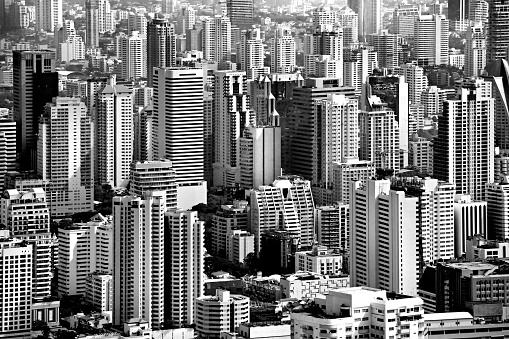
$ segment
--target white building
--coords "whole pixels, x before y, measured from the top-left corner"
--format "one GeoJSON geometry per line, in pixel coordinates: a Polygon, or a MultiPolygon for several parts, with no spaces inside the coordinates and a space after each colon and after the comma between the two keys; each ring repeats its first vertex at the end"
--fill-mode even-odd
{"type": "Polygon", "coordinates": [[[294,38],[292,37],[291,28],[284,25],[277,25],[275,33],[275,37],[270,40],[271,68],[271,72],[276,73],[292,73],[296,67],[296,46],[294,38]]]}
{"type": "Polygon", "coordinates": [[[414,27],[415,33],[415,56],[420,66],[448,64],[449,42],[449,20],[443,15],[421,15],[416,19],[414,27]]]}
{"type": "Polygon", "coordinates": [[[425,138],[418,137],[415,133],[409,141],[409,165],[414,166],[423,173],[429,174],[433,174],[433,150],[431,141],[430,141],[425,138]]]}
{"type": "Polygon", "coordinates": [[[231,294],[226,290],[216,290],[216,296],[204,296],[196,299],[196,331],[208,338],[219,338],[221,332],[235,332],[238,327],[241,323],[248,323],[250,320],[250,300],[247,296],[231,294]]]}
{"type": "Polygon", "coordinates": [[[55,28],[61,26],[63,18],[62,4],[62,0],[36,0],[35,3],[35,9],[36,19],[35,17],[36,27],[37,31],[42,31],[53,32],[55,28]]]}
{"type": "Polygon", "coordinates": [[[0,184],[4,183],[4,177],[7,172],[14,171],[16,168],[16,122],[9,119],[5,119],[0,118],[0,184]]]}
{"type": "Polygon", "coordinates": [[[164,254],[165,233],[164,235],[165,192],[157,191],[147,192],[143,197],[127,196],[118,196],[113,198],[113,216],[114,234],[113,257],[114,263],[113,270],[114,292],[113,325],[119,325],[133,318],[145,318],[153,329],[159,329],[164,320],[165,304],[165,256],[168,261],[168,253],[164,254]]]}
{"type": "Polygon", "coordinates": [[[343,45],[346,47],[357,42],[358,42],[359,31],[358,30],[358,15],[352,9],[347,6],[345,6],[337,12],[337,21],[341,26],[343,30],[343,45]]]}
{"type": "Polygon", "coordinates": [[[115,24],[110,6],[109,0],[87,0],[85,3],[86,31],[86,42],[87,46],[98,47],[100,34],[107,32],[111,32],[115,31],[115,24]]]}
{"type": "Polygon", "coordinates": [[[375,167],[371,161],[360,160],[357,158],[350,158],[352,159],[347,159],[343,162],[333,164],[333,201],[336,201],[348,203],[350,195],[350,181],[361,181],[362,183],[366,183],[368,179],[372,178],[375,174],[375,167]]]}
{"type": "Polygon", "coordinates": [[[110,274],[106,274],[95,272],[88,275],[86,281],[85,300],[91,304],[96,309],[103,313],[109,314],[111,319],[113,308],[113,289],[114,291],[113,276],[110,274]]]}
{"type": "Polygon", "coordinates": [[[500,240],[487,240],[483,235],[478,235],[467,238],[465,251],[465,255],[466,259],[471,261],[503,258],[507,258],[509,255],[509,242],[500,240]]]}
{"type": "Polygon", "coordinates": [[[486,65],[486,49],[487,51],[486,42],[486,34],[482,24],[478,24],[474,26],[469,26],[467,29],[467,34],[465,50],[465,62],[464,73],[466,77],[480,76],[486,65]]]}
{"type": "Polygon", "coordinates": [[[5,338],[12,338],[27,339],[31,337],[30,332],[32,326],[31,315],[33,247],[20,239],[10,238],[8,230],[0,230],[0,268],[3,278],[0,284],[0,299],[2,303],[0,310],[0,337],[5,338]],[[13,300],[11,299],[18,300],[14,303],[8,301],[13,300]]]}
{"type": "Polygon", "coordinates": [[[113,274],[113,227],[110,222],[102,219],[102,216],[98,215],[96,221],[91,221],[87,223],[76,223],[58,229],[58,292],[59,296],[72,295],[85,295],[88,275],[94,272],[100,272],[104,274],[113,274]]]}
{"type": "Polygon", "coordinates": [[[327,246],[319,246],[315,245],[311,251],[303,251],[295,253],[295,271],[304,271],[327,275],[341,275],[343,272],[343,255],[333,250],[328,250],[327,246]]]}
{"type": "Polygon", "coordinates": [[[335,21],[325,23],[314,23],[312,34],[305,34],[303,43],[304,53],[305,76],[326,77],[343,79],[343,40],[342,29],[335,21]],[[324,64],[328,64],[326,73],[323,68],[324,64]]]}
{"type": "Polygon", "coordinates": [[[230,56],[232,49],[232,32],[230,18],[223,16],[216,15],[215,17],[206,17],[202,22],[202,47],[204,59],[221,64],[230,61],[230,56]]]}
{"type": "Polygon", "coordinates": [[[147,36],[147,22],[148,24],[147,17],[142,13],[138,13],[130,12],[128,18],[128,34],[130,34],[135,31],[139,32],[139,35],[146,38],[147,36]]]}
{"type": "Polygon", "coordinates": [[[413,64],[405,64],[395,68],[394,72],[399,75],[404,76],[405,81],[408,85],[408,94],[409,100],[411,104],[420,104],[423,91],[427,90],[428,84],[428,78],[424,74],[424,70],[423,68],[413,64]]]}
{"type": "Polygon", "coordinates": [[[165,235],[165,243],[172,246],[173,250],[165,253],[165,276],[170,277],[165,290],[169,292],[164,295],[166,311],[166,313],[176,326],[182,326],[196,323],[195,304],[196,299],[204,294],[204,256],[205,252],[204,245],[204,222],[198,220],[198,214],[194,211],[188,211],[179,210],[166,213],[169,230],[165,235]]]}
{"type": "Polygon", "coordinates": [[[242,35],[240,44],[239,45],[239,59],[242,71],[245,71],[249,80],[255,79],[262,75],[270,73],[270,68],[264,66],[264,60],[265,56],[263,42],[261,32],[259,28],[254,28],[247,31],[242,35]]]}
{"type": "Polygon", "coordinates": [[[484,234],[485,237],[494,240],[502,240],[509,239],[509,177],[505,174],[499,182],[491,183],[486,185],[486,191],[487,211],[489,228],[488,229],[488,234],[484,234]]]}
{"type": "Polygon", "coordinates": [[[132,31],[129,36],[122,36],[117,38],[117,55],[122,62],[122,78],[135,80],[147,76],[147,70],[146,66],[147,60],[147,40],[146,36],[137,31],[132,31]]]}
{"type": "Polygon", "coordinates": [[[326,294],[328,291],[338,289],[350,287],[350,277],[347,275],[325,275],[312,272],[304,272],[300,271],[293,274],[282,276],[280,282],[282,293],[282,298],[294,298],[298,300],[307,299],[312,299],[321,294],[326,294]]]}
{"type": "Polygon", "coordinates": [[[390,190],[390,180],[368,180],[366,185],[356,182],[351,182],[350,211],[351,239],[350,245],[351,259],[350,272],[352,286],[369,286],[412,295],[417,295],[417,268],[418,256],[417,231],[416,227],[406,227],[406,225],[417,225],[417,205],[418,199],[413,197],[406,197],[404,191],[396,191],[390,190]]]}
{"type": "Polygon", "coordinates": [[[81,36],[77,35],[71,35],[63,42],[59,44],[57,58],[63,62],[69,62],[75,60],[81,60],[85,59],[85,45],[83,41],[81,36]]]}
{"type": "Polygon", "coordinates": [[[291,313],[292,326],[294,330],[292,338],[296,338],[303,335],[322,336],[336,336],[340,338],[357,337],[368,338],[376,335],[382,338],[394,338],[399,335],[409,338],[425,338],[423,316],[424,312],[422,299],[418,298],[366,287],[354,287],[350,288],[329,291],[328,295],[316,297],[314,301],[326,315],[318,314],[315,310],[304,308],[303,312],[295,312],[291,313]]]}
{"type": "Polygon", "coordinates": [[[365,47],[362,47],[357,49],[351,50],[345,53],[343,67],[343,82],[344,86],[354,87],[357,95],[365,94],[366,79],[378,66],[378,53],[365,47]]]}
{"type": "Polygon", "coordinates": [[[37,157],[38,163],[37,170],[43,181],[49,181],[46,191],[51,216],[64,216],[80,212],[85,212],[93,210],[93,195],[94,184],[93,161],[93,126],[92,117],[88,114],[86,105],[80,98],[58,97],[51,103],[46,104],[45,111],[39,122],[38,147],[37,157]]]}
{"type": "Polygon", "coordinates": [[[133,150],[133,97],[132,90],[122,85],[106,85],[103,89],[98,92],[97,97],[95,126],[97,131],[97,138],[96,143],[97,147],[96,166],[97,170],[96,179],[99,184],[108,184],[114,187],[126,187],[130,177],[130,164],[132,160],[133,150]]]}
{"type": "Polygon", "coordinates": [[[400,4],[394,9],[393,18],[394,32],[400,35],[405,38],[413,38],[415,33],[414,32],[414,24],[416,20],[420,15],[420,6],[416,5],[404,5],[400,4]]]}
{"type": "Polygon", "coordinates": [[[487,201],[474,201],[470,195],[464,195],[458,194],[455,199],[454,206],[454,224],[455,232],[454,236],[455,240],[455,256],[460,257],[466,252],[466,243],[468,238],[479,234],[486,236],[488,231],[487,222],[487,201]]]}
{"type": "Polygon", "coordinates": [[[226,256],[230,261],[238,263],[244,263],[244,259],[250,254],[254,254],[255,251],[254,246],[254,236],[248,232],[243,230],[233,230],[228,233],[227,237],[226,252],[226,256]]]}

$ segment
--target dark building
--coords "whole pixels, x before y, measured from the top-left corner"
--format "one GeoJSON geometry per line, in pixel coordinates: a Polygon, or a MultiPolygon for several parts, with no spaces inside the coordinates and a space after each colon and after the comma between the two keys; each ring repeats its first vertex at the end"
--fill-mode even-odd
{"type": "Polygon", "coordinates": [[[250,29],[254,23],[253,19],[254,5],[253,0],[223,0],[222,7],[223,13],[226,8],[226,13],[230,20],[232,27],[236,27],[240,29],[250,29]]]}
{"type": "Polygon", "coordinates": [[[52,98],[58,96],[58,73],[55,72],[55,52],[47,50],[38,50],[34,51],[13,51],[13,76],[14,98],[13,113],[14,119],[17,123],[17,152],[21,154],[21,161],[20,165],[22,170],[34,170],[36,165],[37,134],[38,132],[38,120],[44,111],[45,104],[52,102],[52,98]]]}
{"type": "Polygon", "coordinates": [[[176,38],[173,25],[169,23],[166,19],[158,18],[154,18],[147,26],[147,70],[148,86],[153,88],[153,67],[171,67],[175,66],[176,60],[176,38]]]}
{"type": "Polygon", "coordinates": [[[263,264],[263,272],[264,276],[275,274],[290,273],[294,273],[295,269],[295,252],[300,249],[299,237],[286,231],[271,230],[263,233],[261,236],[261,243],[260,260],[263,264]]]}
{"type": "Polygon", "coordinates": [[[489,6],[488,11],[489,15],[487,29],[487,52],[486,59],[487,63],[503,58],[507,59],[507,49],[509,46],[509,0],[488,0],[489,6]]]}
{"type": "Polygon", "coordinates": [[[448,19],[451,21],[463,21],[468,18],[470,0],[448,0],[448,19]]]}

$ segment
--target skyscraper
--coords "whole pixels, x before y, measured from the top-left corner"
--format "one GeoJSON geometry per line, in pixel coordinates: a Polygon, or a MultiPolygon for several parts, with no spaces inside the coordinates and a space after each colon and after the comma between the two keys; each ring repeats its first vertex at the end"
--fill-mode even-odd
{"type": "Polygon", "coordinates": [[[500,240],[504,240],[509,238],[509,177],[505,174],[500,182],[490,183],[486,184],[486,198],[487,204],[488,226],[488,234],[485,238],[500,240]]]}
{"type": "Polygon", "coordinates": [[[387,30],[382,30],[380,33],[368,35],[367,38],[369,45],[373,46],[373,50],[377,52],[378,62],[378,67],[383,68],[393,69],[400,65],[399,59],[399,55],[401,50],[401,46],[398,40],[399,36],[394,34],[389,34],[387,30]]]}
{"type": "Polygon", "coordinates": [[[14,119],[17,124],[17,152],[21,154],[21,167],[25,169],[35,169],[38,126],[38,121],[39,117],[44,111],[44,107],[47,103],[52,101],[52,98],[58,96],[58,75],[55,71],[55,52],[47,50],[39,51],[13,51],[13,88],[14,94],[13,111],[14,119]]]}
{"type": "Polygon", "coordinates": [[[395,68],[394,73],[403,77],[404,75],[405,81],[408,85],[408,98],[411,104],[421,104],[422,95],[423,91],[427,90],[428,86],[428,79],[426,75],[424,75],[424,68],[411,64],[405,64],[395,68]]]}
{"type": "Polygon", "coordinates": [[[144,65],[147,64],[147,40],[145,36],[140,34],[138,31],[132,31],[129,36],[120,37],[117,42],[117,55],[122,61],[121,65],[122,73],[122,78],[128,80],[133,79],[138,79],[147,76],[147,70],[144,65]]]}
{"type": "Polygon", "coordinates": [[[296,66],[296,47],[294,38],[292,36],[290,27],[282,25],[278,25],[276,28],[275,37],[270,40],[271,68],[271,72],[278,73],[292,73],[296,66]]]}
{"type": "Polygon", "coordinates": [[[351,286],[367,286],[412,295],[417,295],[417,232],[416,227],[405,227],[417,224],[417,197],[406,197],[404,191],[390,190],[390,180],[368,180],[366,185],[356,182],[351,182],[350,211],[350,225],[351,235],[350,240],[351,262],[350,268],[351,286]]]}
{"type": "Polygon", "coordinates": [[[147,26],[147,70],[146,70],[148,81],[148,86],[153,88],[153,71],[154,67],[172,67],[175,65],[176,51],[176,45],[173,25],[170,24],[166,19],[154,18],[147,26]]]}
{"type": "Polygon", "coordinates": [[[366,79],[378,66],[378,53],[365,47],[355,49],[345,50],[344,57],[343,82],[344,86],[354,87],[357,95],[363,97],[366,89],[366,79]]]}
{"type": "Polygon", "coordinates": [[[503,150],[509,149],[509,101],[507,97],[509,90],[509,65],[506,59],[500,59],[495,61],[490,62],[486,67],[487,76],[482,77],[487,81],[490,81],[492,85],[492,96],[495,100],[495,128],[495,145],[503,150]]]}
{"type": "Polygon", "coordinates": [[[470,10],[469,11],[470,5],[470,0],[448,0],[448,18],[451,22],[452,25],[456,31],[465,31],[467,28],[470,10]]]}
{"type": "Polygon", "coordinates": [[[248,80],[250,80],[258,78],[258,76],[270,73],[270,68],[264,66],[264,61],[265,57],[262,36],[259,28],[255,28],[241,33],[242,35],[238,53],[240,64],[240,69],[246,72],[248,80]]]}
{"type": "Polygon", "coordinates": [[[133,148],[132,114],[133,108],[133,99],[132,90],[122,85],[107,85],[98,92],[96,104],[97,109],[95,122],[97,133],[96,148],[97,155],[95,160],[97,171],[95,176],[98,184],[108,184],[114,187],[125,187],[129,181],[130,175],[130,164],[132,160],[133,148]]]}
{"type": "Polygon", "coordinates": [[[348,0],[347,2],[348,6],[356,13],[358,14],[359,36],[365,36],[371,34],[375,34],[379,32],[382,28],[382,13],[381,15],[382,5],[381,0],[348,0]]]}
{"type": "Polygon", "coordinates": [[[145,14],[139,13],[129,13],[128,20],[128,32],[129,36],[132,32],[136,31],[138,32],[140,36],[145,37],[147,36],[147,26],[148,22],[146,17],[145,14]]]}
{"type": "Polygon", "coordinates": [[[4,176],[7,172],[16,170],[16,122],[10,120],[4,119],[0,119],[0,184],[4,183],[4,176]]]}
{"type": "Polygon", "coordinates": [[[457,194],[470,194],[474,200],[482,200],[485,195],[485,184],[493,182],[494,176],[494,114],[494,100],[491,95],[491,82],[478,80],[465,80],[458,89],[458,94],[456,100],[445,100],[444,105],[444,113],[438,120],[439,128],[438,136],[434,145],[434,174],[437,179],[456,184],[457,194]]]}
{"type": "Polygon", "coordinates": [[[414,27],[415,33],[415,56],[420,66],[448,64],[449,50],[449,22],[444,15],[421,15],[416,19],[414,27]]]}
{"type": "Polygon", "coordinates": [[[35,0],[36,23],[36,27],[38,31],[44,31],[53,32],[55,28],[61,26],[63,17],[62,4],[62,0],[35,0]]]}
{"type": "Polygon", "coordinates": [[[489,63],[499,59],[507,59],[508,55],[507,50],[509,46],[509,20],[507,20],[509,13],[509,3],[505,0],[492,0],[487,1],[489,5],[488,12],[487,37],[486,41],[487,49],[487,63],[489,63]]]}
{"type": "Polygon", "coordinates": [[[132,318],[142,318],[149,322],[152,329],[160,329],[164,320],[165,304],[165,273],[164,246],[165,236],[164,231],[165,193],[158,191],[146,192],[142,197],[126,196],[118,196],[113,198],[114,252],[114,295],[113,324],[119,325],[132,318]]]}
{"type": "Polygon", "coordinates": [[[202,29],[202,39],[203,57],[207,60],[219,63],[219,64],[230,61],[232,48],[232,32],[230,19],[225,16],[216,16],[212,18],[208,17],[202,21],[203,28],[202,29]]]}
{"type": "Polygon", "coordinates": [[[358,42],[359,33],[358,32],[359,25],[358,22],[358,16],[350,7],[346,6],[339,11],[337,15],[337,21],[342,28],[343,34],[344,43],[342,44],[346,47],[354,43],[358,42]]]}
{"type": "Polygon", "coordinates": [[[52,216],[64,216],[80,212],[85,212],[93,210],[93,196],[94,182],[92,118],[87,112],[87,106],[78,98],[72,98],[58,97],[53,99],[53,102],[46,105],[44,113],[40,120],[38,138],[38,161],[37,172],[43,180],[49,181],[46,192],[50,212],[52,216]]]}
{"type": "Polygon", "coordinates": [[[203,279],[204,265],[204,222],[198,220],[198,213],[195,211],[188,211],[178,210],[166,214],[169,230],[165,235],[165,244],[173,251],[166,252],[164,270],[165,268],[165,277],[168,277],[165,282],[165,318],[170,321],[176,326],[190,325],[196,322],[195,307],[197,298],[204,295],[204,283],[203,279]]]}
{"type": "Polygon", "coordinates": [[[481,23],[471,26],[467,27],[467,34],[465,50],[465,63],[464,70],[465,76],[469,77],[476,76],[480,76],[486,65],[486,53],[487,49],[486,42],[486,36],[485,31],[481,23]]]}
{"type": "Polygon", "coordinates": [[[414,23],[420,15],[420,5],[400,5],[394,9],[393,20],[394,29],[394,33],[400,35],[405,38],[413,38],[415,34],[414,29],[414,23]]]}
{"type": "Polygon", "coordinates": [[[189,29],[193,29],[194,26],[196,22],[196,11],[193,7],[189,6],[188,6],[181,8],[177,21],[176,33],[179,34],[186,34],[187,30],[189,29]]]}
{"type": "Polygon", "coordinates": [[[237,27],[242,30],[243,29],[250,29],[254,23],[253,17],[254,11],[254,0],[225,0],[226,4],[226,14],[230,19],[232,26],[237,27]]]}
{"type": "Polygon", "coordinates": [[[114,23],[109,0],[86,0],[85,4],[86,16],[86,45],[94,47],[98,47],[100,34],[107,32],[114,31],[115,29],[114,23]]]}
{"type": "Polygon", "coordinates": [[[215,104],[215,160],[213,164],[214,186],[232,186],[236,183],[240,182],[240,161],[239,157],[240,151],[240,139],[245,128],[254,123],[254,113],[250,109],[249,97],[247,91],[246,72],[226,71],[217,71],[215,74],[214,94],[215,104]]]}

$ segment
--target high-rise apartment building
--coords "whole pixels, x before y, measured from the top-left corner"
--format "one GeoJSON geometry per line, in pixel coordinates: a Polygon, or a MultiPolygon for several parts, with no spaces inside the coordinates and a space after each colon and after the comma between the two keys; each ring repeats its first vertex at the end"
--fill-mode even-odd
{"type": "Polygon", "coordinates": [[[488,217],[488,234],[484,237],[495,240],[504,240],[509,238],[509,177],[505,174],[500,181],[501,182],[489,183],[486,186],[487,215],[488,217]]]}
{"type": "Polygon", "coordinates": [[[465,76],[469,77],[476,76],[480,76],[486,65],[486,52],[487,48],[486,41],[486,36],[485,31],[481,23],[474,26],[469,26],[467,29],[467,34],[465,50],[465,63],[464,70],[465,76]]]}
{"type": "Polygon", "coordinates": [[[2,279],[0,283],[0,299],[2,303],[0,310],[0,337],[5,338],[10,338],[27,339],[31,337],[32,320],[31,313],[32,289],[33,271],[34,267],[33,260],[33,246],[20,239],[9,237],[9,230],[0,230],[0,269],[2,273],[2,279]]]}
{"type": "Polygon", "coordinates": [[[428,79],[426,75],[424,75],[424,69],[416,65],[410,64],[405,64],[395,68],[394,73],[398,75],[404,76],[405,81],[408,85],[408,98],[411,104],[420,104],[422,99],[423,91],[427,90],[428,86],[428,79]]]}
{"type": "Polygon", "coordinates": [[[140,36],[145,37],[147,36],[147,26],[148,22],[146,17],[145,14],[141,13],[129,13],[128,20],[128,27],[127,34],[131,35],[131,33],[135,31],[139,33],[140,36]]]}
{"type": "Polygon", "coordinates": [[[8,228],[15,237],[25,241],[32,245],[32,251],[33,255],[32,262],[32,299],[39,301],[51,296],[52,258],[53,239],[50,232],[50,227],[49,210],[46,201],[46,196],[44,192],[41,188],[35,188],[25,191],[19,191],[15,189],[6,190],[2,196],[0,204],[1,212],[0,222],[8,228]]]}
{"type": "Polygon", "coordinates": [[[186,34],[187,30],[193,29],[196,22],[196,11],[193,7],[189,6],[188,6],[181,8],[177,21],[176,33],[179,34],[186,34]]]}
{"type": "Polygon", "coordinates": [[[501,59],[507,59],[508,55],[507,51],[509,44],[509,20],[507,20],[509,13],[509,3],[505,0],[492,0],[487,1],[489,6],[488,10],[487,35],[486,43],[487,47],[487,63],[489,63],[501,59]]]}
{"type": "Polygon", "coordinates": [[[114,233],[112,223],[101,216],[96,216],[97,219],[86,223],[74,223],[70,225],[60,227],[58,230],[58,292],[59,296],[72,295],[86,295],[87,279],[89,274],[96,272],[109,275],[113,274],[113,251],[114,241],[113,237],[114,233]]]}
{"type": "Polygon", "coordinates": [[[14,94],[13,107],[13,115],[17,125],[17,152],[21,154],[21,168],[35,170],[38,126],[39,117],[44,111],[44,107],[47,103],[52,101],[52,98],[58,96],[58,74],[55,70],[55,52],[47,50],[39,51],[13,51],[13,89],[14,94]]]}
{"type": "Polygon", "coordinates": [[[250,29],[254,23],[254,0],[224,0],[226,7],[226,14],[230,19],[232,26],[241,29],[250,29]]]}
{"type": "Polygon", "coordinates": [[[437,179],[456,184],[457,194],[470,194],[474,200],[483,200],[485,193],[485,185],[494,181],[494,134],[490,131],[494,130],[494,100],[491,95],[492,88],[490,82],[479,79],[475,80],[465,80],[458,89],[457,100],[445,100],[443,115],[438,119],[439,129],[438,136],[434,145],[434,175],[437,179]]]}
{"type": "Polygon", "coordinates": [[[232,205],[222,205],[220,209],[212,216],[212,226],[211,245],[210,247],[215,254],[225,256],[228,250],[228,236],[234,231],[243,231],[247,230],[248,220],[247,208],[248,206],[247,201],[234,200],[232,205]]]}
{"type": "Polygon", "coordinates": [[[155,67],[171,67],[175,66],[176,50],[176,37],[175,37],[173,25],[169,23],[166,19],[158,18],[154,18],[147,26],[147,50],[146,54],[147,58],[147,70],[146,70],[148,81],[148,86],[153,88],[153,72],[155,67]]]}
{"type": "Polygon", "coordinates": [[[418,169],[421,173],[426,174],[433,174],[433,150],[431,141],[414,134],[409,140],[408,155],[409,161],[409,165],[413,166],[418,169]]]}
{"type": "Polygon", "coordinates": [[[215,110],[215,160],[213,164],[214,186],[232,186],[236,183],[240,183],[240,139],[245,128],[254,123],[254,113],[250,109],[249,97],[247,91],[247,81],[245,72],[229,71],[216,71],[215,76],[214,90],[215,110]]]}
{"type": "Polygon", "coordinates": [[[443,15],[420,15],[415,21],[414,27],[415,35],[415,57],[419,66],[436,65],[441,65],[448,64],[449,52],[449,20],[443,15]]]}
{"type": "Polygon", "coordinates": [[[343,46],[346,47],[350,45],[358,42],[359,33],[358,32],[359,25],[358,22],[358,15],[352,9],[346,6],[337,12],[337,21],[342,28],[343,32],[343,46]]]}
{"type": "Polygon", "coordinates": [[[396,119],[394,112],[389,110],[382,110],[378,111],[361,111],[359,114],[359,160],[371,161],[376,168],[388,169],[392,169],[397,173],[401,167],[400,160],[400,140],[399,125],[396,119]]]}
{"type": "Polygon", "coordinates": [[[378,67],[383,68],[393,69],[399,66],[399,55],[401,50],[401,46],[399,42],[399,36],[395,34],[389,34],[387,30],[381,30],[381,32],[376,34],[372,34],[367,36],[367,40],[369,45],[373,46],[373,50],[377,52],[378,62],[378,67]]]}
{"type": "Polygon", "coordinates": [[[130,192],[134,195],[140,196],[149,191],[164,191],[166,208],[168,210],[177,208],[177,195],[176,172],[173,168],[171,161],[163,159],[156,161],[131,162],[130,192]]]}
{"type": "Polygon", "coordinates": [[[316,208],[317,236],[317,240],[319,244],[325,246],[329,249],[334,250],[345,250],[349,248],[350,229],[349,220],[349,207],[348,203],[339,203],[331,206],[321,206],[316,208]]]}
{"type": "Polygon", "coordinates": [[[277,25],[275,33],[275,37],[270,40],[271,68],[271,72],[276,73],[292,73],[296,66],[296,46],[294,38],[292,37],[291,28],[284,25],[277,25]]]}
{"type": "Polygon", "coordinates": [[[345,50],[344,57],[343,82],[344,86],[355,87],[356,94],[359,96],[364,97],[366,82],[367,77],[372,74],[374,69],[378,68],[378,53],[365,47],[358,48],[349,50],[345,50]]]}
{"type": "Polygon", "coordinates": [[[348,6],[356,13],[358,14],[359,36],[365,36],[371,34],[375,34],[379,32],[382,28],[382,4],[381,0],[348,0],[347,2],[348,6]]]}
{"type": "Polygon", "coordinates": [[[238,53],[239,59],[240,69],[246,72],[247,76],[247,79],[252,80],[257,78],[261,75],[270,73],[270,68],[264,66],[264,61],[265,55],[260,28],[254,28],[244,32],[242,32],[242,35],[238,53]]]}
{"type": "Polygon", "coordinates": [[[307,76],[320,76],[327,77],[327,75],[320,74],[320,60],[327,56],[333,69],[333,70],[328,71],[330,77],[342,79],[343,77],[343,40],[341,27],[337,24],[320,24],[314,23],[313,33],[304,35],[304,59],[305,72],[307,76]]]}
{"type": "Polygon", "coordinates": [[[414,28],[414,24],[416,20],[421,14],[419,5],[400,5],[394,9],[393,17],[394,33],[399,35],[405,38],[413,38],[415,35],[414,28]]]}
{"type": "Polygon", "coordinates": [[[488,10],[489,6],[487,1],[483,0],[470,0],[469,11],[468,17],[470,21],[474,23],[475,24],[482,23],[480,24],[486,25],[488,21],[488,10]]]}
{"type": "Polygon", "coordinates": [[[38,159],[37,172],[43,180],[48,180],[49,184],[46,188],[46,194],[51,216],[63,216],[93,210],[94,169],[92,117],[88,114],[86,104],[77,98],[56,97],[53,102],[47,104],[39,123],[38,144],[38,159]]]}
{"type": "Polygon", "coordinates": [[[36,27],[37,31],[42,31],[53,32],[55,28],[61,26],[63,18],[62,4],[62,0],[36,0],[35,3],[35,12],[36,16],[35,19],[36,27]]]}
{"type": "Polygon", "coordinates": [[[5,119],[0,119],[0,186],[4,181],[4,177],[7,172],[15,171],[16,167],[16,122],[11,120],[5,119]]]}
{"type": "MultiPolygon", "coordinates": [[[[440,89],[436,86],[429,86],[423,90],[423,86],[427,82],[418,81],[414,83],[413,93],[416,95],[421,91],[421,102],[424,107],[424,115],[428,117],[437,117],[442,115],[443,109],[443,103],[447,98],[447,94],[444,90],[440,89]]],[[[425,76],[419,77],[417,77],[424,80],[425,76]]],[[[417,99],[417,97],[414,98],[417,99]]]]}
{"type": "Polygon", "coordinates": [[[314,223],[315,225],[314,204],[310,182],[297,177],[281,177],[270,186],[262,186],[257,189],[251,191],[251,233],[255,235],[255,247],[256,253],[260,253],[261,247],[261,234],[270,230],[279,230],[286,231],[290,234],[300,239],[300,246],[311,246],[314,240],[315,230],[314,223]]]}
{"type": "Polygon", "coordinates": [[[204,283],[203,279],[205,250],[204,245],[204,222],[198,220],[198,213],[195,211],[188,211],[179,210],[165,214],[169,225],[168,232],[164,234],[166,247],[173,249],[169,252],[166,252],[164,260],[165,262],[164,267],[166,280],[165,283],[165,318],[177,326],[181,326],[193,324],[197,322],[196,309],[196,299],[204,295],[204,283]]]}
{"type": "Polygon", "coordinates": [[[132,160],[133,150],[133,116],[133,97],[132,90],[122,85],[107,85],[98,92],[96,102],[96,112],[95,127],[97,131],[96,148],[97,155],[95,159],[97,171],[95,176],[98,184],[108,184],[114,187],[125,187],[129,181],[130,175],[130,164],[132,160]]]}
{"type": "Polygon", "coordinates": [[[117,41],[117,55],[122,61],[121,65],[122,73],[122,78],[128,80],[132,79],[135,80],[146,76],[147,69],[144,67],[147,62],[147,47],[146,45],[147,41],[145,36],[140,34],[138,31],[132,31],[129,36],[120,37],[117,41]]]}
{"type": "Polygon", "coordinates": [[[107,32],[111,32],[115,30],[115,26],[109,0],[86,0],[85,4],[86,24],[86,45],[94,47],[98,47],[100,34],[107,32]]]}
{"type": "Polygon", "coordinates": [[[390,190],[390,180],[368,180],[365,186],[358,182],[351,182],[350,211],[350,225],[351,235],[350,239],[351,263],[350,267],[351,285],[356,286],[366,286],[376,288],[381,288],[398,293],[417,295],[417,277],[418,247],[417,240],[418,236],[416,227],[405,227],[409,224],[416,225],[417,219],[418,198],[412,197],[406,197],[404,191],[390,190]]]}
{"type": "Polygon", "coordinates": [[[212,18],[208,17],[202,21],[202,42],[203,58],[210,61],[216,62],[220,64],[230,61],[232,48],[232,32],[230,18],[223,16],[216,16],[212,18]]]}
{"type": "MultiPolygon", "coordinates": [[[[118,196],[113,198],[113,214],[114,242],[113,246],[114,294],[113,324],[119,325],[132,318],[142,318],[149,322],[153,329],[159,329],[164,321],[165,303],[165,263],[164,244],[166,235],[164,231],[165,193],[158,191],[144,193],[143,197],[125,196],[118,196]]],[[[168,253],[165,258],[168,260],[168,253]]]]}

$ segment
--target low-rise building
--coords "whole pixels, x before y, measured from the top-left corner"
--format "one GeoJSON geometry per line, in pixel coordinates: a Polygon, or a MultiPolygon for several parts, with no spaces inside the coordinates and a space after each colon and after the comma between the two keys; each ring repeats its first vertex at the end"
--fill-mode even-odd
{"type": "Polygon", "coordinates": [[[509,255],[509,242],[505,241],[491,240],[487,240],[481,235],[476,235],[467,239],[466,248],[466,260],[483,260],[490,259],[507,258],[509,255]]]}
{"type": "Polygon", "coordinates": [[[249,254],[254,253],[254,236],[248,232],[243,230],[233,230],[228,234],[227,239],[226,254],[228,259],[233,262],[243,263],[245,258],[249,254]]]}
{"type": "Polygon", "coordinates": [[[312,272],[304,272],[300,271],[292,274],[281,277],[280,283],[282,292],[282,298],[295,298],[299,300],[304,299],[313,299],[319,294],[323,294],[333,289],[345,288],[350,287],[350,277],[347,275],[340,275],[334,276],[325,275],[312,272]]]}
{"type": "Polygon", "coordinates": [[[306,251],[296,252],[295,257],[295,271],[304,271],[330,275],[339,275],[343,273],[343,255],[336,250],[330,250],[325,246],[314,246],[311,251],[306,251]]]}

